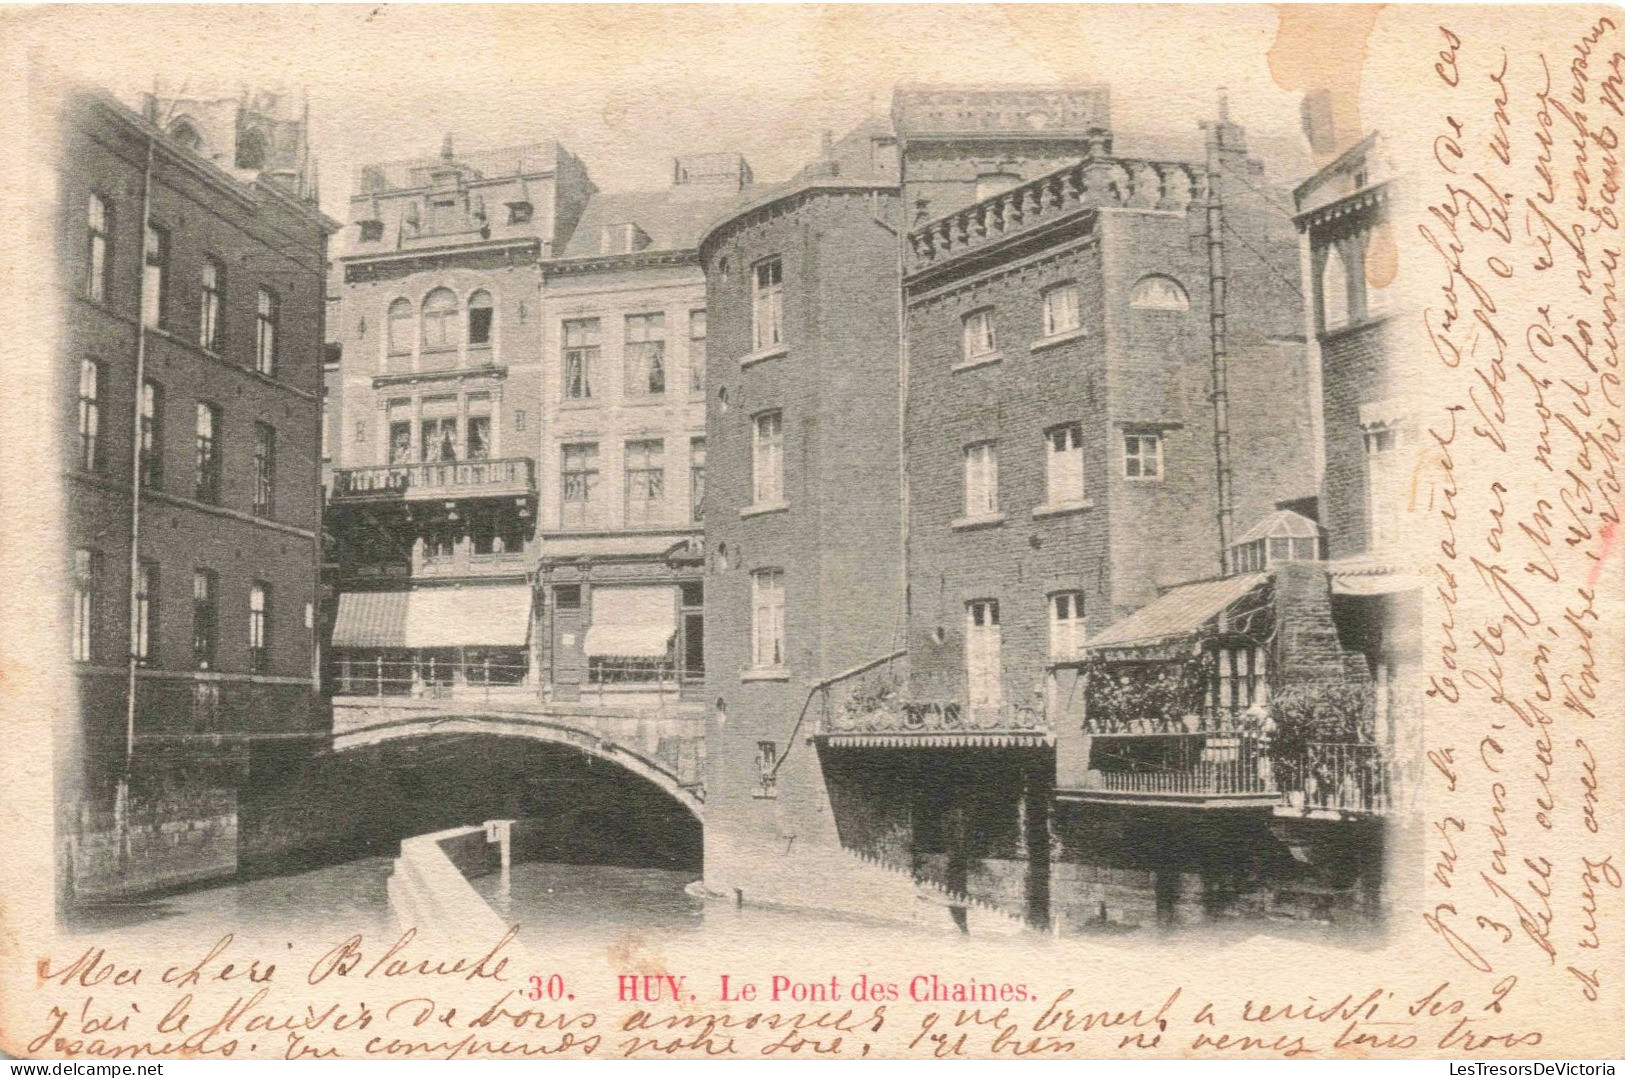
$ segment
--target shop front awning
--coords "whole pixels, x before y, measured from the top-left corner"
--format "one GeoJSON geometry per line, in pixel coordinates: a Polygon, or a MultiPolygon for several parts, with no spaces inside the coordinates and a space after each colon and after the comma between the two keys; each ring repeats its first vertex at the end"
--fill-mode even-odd
{"type": "Polygon", "coordinates": [[[589,657],[664,658],[676,630],[676,588],[667,586],[595,586],[591,592],[591,622],[583,642],[583,653],[589,657]]]}
{"type": "Polygon", "coordinates": [[[1105,658],[1170,658],[1173,652],[1184,649],[1227,609],[1269,581],[1267,573],[1250,573],[1176,586],[1136,612],[1118,621],[1085,644],[1086,652],[1105,658]]]}
{"type": "Polygon", "coordinates": [[[357,592],[341,594],[333,634],[334,648],[373,648],[418,649],[461,647],[523,647],[528,643],[531,617],[531,589],[524,585],[494,585],[484,586],[429,588],[406,591],[357,592]]]}

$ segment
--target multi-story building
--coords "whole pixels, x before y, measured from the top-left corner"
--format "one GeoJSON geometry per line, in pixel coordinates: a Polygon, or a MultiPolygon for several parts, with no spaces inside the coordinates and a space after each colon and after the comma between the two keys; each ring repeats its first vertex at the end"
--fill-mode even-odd
{"type": "Polygon", "coordinates": [[[703,687],[705,644],[702,515],[707,459],[705,416],[708,335],[705,284],[695,247],[702,229],[737,200],[752,181],[748,165],[735,153],[676,159],[671,186],[653,191],[593,195],[567,246],[543,264],[539,309],[544,357],[539,412],[541,495],[537,526],[537,563],[543,600],[538,636],[542,680],[555,700],[647,704],[699,695],[703,687]]]}
{"type": "Polygon", "coordinates": [[[1320,499],[1327,540],[1333,612],[1343,645],[1364,657],[1375,688],[1376,725],[1383,741],[1392,744],[1399,712],[1417,706],[1413,688],[1418,675],[1420,578],[1401,556],[1403,509],[1419,444],[1417,424],[1398,389],[1405,375],[1392,335],[1399,304],[1396,294],[1397,253],[1389,222],[1395,181],[1381,134],[1372,133],[1299,185],[1294,193],[1311,298],[1307,312],[1309,332],[1318,347],[1324,467],[1320,499]]]}
{"type": "Polygon", "coordinates": [[[350,205],[351,224],[332,300],[338,312],[339,388],[329,396],[331,470],[327,523],[336,543],[336,599],[331,642],[338,694],[421,696],[472,685],[498,692],[536,685],[530,575],[540,486],[537,465],[546,333],[541,304],[541,263],[562,251],[594,190],[580,161],[552,141],[459,156],[448,139],[439,157],[363,166],[350,205]]]}
{"type": "Polygon", "coordinates": [[[320,500],[318,451],[323,325],[322,271],[331,223],[316,210],[305,117],[273,94],[215,99],[153,97],[141,115],[100,96],[75,96],[65,111],[58,259],[65,294],[61,368],[71,598],[69,647],[79,679],[78,729],[63,740],[83,750],[61,777],[62,890],[71,901],[146,890],[233,873],[237,863],[235,782],[258,743],[312,737],[322,726],[312,691],[320,500]]]}

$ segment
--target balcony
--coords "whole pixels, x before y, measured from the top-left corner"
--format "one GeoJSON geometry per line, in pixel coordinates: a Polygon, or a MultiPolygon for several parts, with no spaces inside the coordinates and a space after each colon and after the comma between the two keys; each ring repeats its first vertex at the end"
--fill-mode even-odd
{"type": "Polygon", "coordinates": [[[535,464],[532,458],[507,458],[387,465],[335,470],[331,501],[348,503],[482,497],[532,497],[536,494],[535,464]]]}
{"type": "Polygon", "coordinates": [[[1342,819],[1365,816],[1386,816],[1393,810],[1394,802],[1388,757],[1381,746],[1369,743],[1310,742],[1303,753],[1278,764],[1280,783],[1285,793],[1275,815],[1313,819],[1342,819]]]}
{"type": "Polygon", "coordinates": [[[1099,734],[1091,737],[1089,765],[1081,788],[1065,792],[1067,799],[1097,803],[1168,807],[1227,808],[1269,808],[1281,799],[1266,741],[1251,734],[1208,732],[1099,734]]]}
{"type": "Polygon", "coordinates": [[[969,704],[959,700],[921,698],[908,695],[904,688],[906,678],[900,666],[907,653],[899,652],[814,686],[817,723],[814,736],[831,747],[882,748],[1012,748],[1048,746],[1053,743],[1043,702],[969,704]]]}

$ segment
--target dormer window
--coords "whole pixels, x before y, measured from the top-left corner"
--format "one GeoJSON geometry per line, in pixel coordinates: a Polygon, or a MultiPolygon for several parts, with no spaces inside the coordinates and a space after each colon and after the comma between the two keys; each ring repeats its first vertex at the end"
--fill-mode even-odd
{"type": "Polygon", "coordinates": [[[650,244],[650,237],[634,223],[622,223],[603,226],[600,233],[600,255],[626,254],[642,250],[650,244]]]}
{"type": "Polygon", "coordinates": [[[170,126],[169,133],[171,138],[180,145],[194,152],[201,152],[203,141],[201,134],[187,119],[176,119],[170,126]]]}
{"type": "Polygon", "coordinates": [[[369,243],[382,241],[383,233],[383,222],[378,220],[368,220],[359,222],[360,234],[360,241],[369,243]]]}
{"type": "Polygon", "coordinates": [[[508,221],[509,225],[529,223],[533,218],[534,210],[533,205],[527,201],[507,202],[507,207],[509,211],[508,221]]]}

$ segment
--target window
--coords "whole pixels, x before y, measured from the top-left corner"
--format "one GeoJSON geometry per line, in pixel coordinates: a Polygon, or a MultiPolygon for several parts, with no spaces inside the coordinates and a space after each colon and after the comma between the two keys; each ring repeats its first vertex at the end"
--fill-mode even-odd
{"type": "Polygon", "coordinates": [[[1044,336],[1048,337],[1063,334],[1079,329],[1081,324],[1078,291],[1075,283],[1065,283],[1050,288],[1043,293],[1044,336]]]}
{"type": "Polygon", "coordinates": [[[1161,275],[1148,275],[1135,284],[1130,296],[1130,307],[1138,309],[1173,311],[1185,311],[1189,309],[1189,300],[1184,288],[1172,278],[1161,275]]]}
{"type": "Polygon", "coordinates": [[[277,354],[280,311],[280,299],[271,289],[261,287],[258,292],[256,318],[256,370],[260,373],[269,376],[275,373],[277,354]]]}
{"type": "Polygon", "coordinates": [[[195,494],[198,501],[213,503],[219,501],[221,472],[220,411],[216,406],[199,401],[196,412],[196,461],[195,494]]]}
{"type": "Polygon", "coordinates": [[[706,441],[704,437],[695,437],[690,440],[690,520],[695,523],[702,523],[706,470],[706,441]]]}
{"type": "Polygon", "coordinates": [[[203,670],[214,669],[216,660],[217,614],[217,582],[215,572],[204,569],[194,571],[193,592],[193,655],[195,668],[203,670]]]}
{"type": "Polygon", "coordinates": [[[998,707],[1002,702],[1001,637],[998,600],[993,599],[972,600],[966,606],[965,664],[967,675],[968,701],[972,708],[998,707]]]}
{"type": "Polygon", "coordinates": [[[521,201],[507,204],[509,211],[509,224],[523,224],[532,221],[534,209],[530,202],[521,201]]]}
{"type": "Polygon", "coordinates": [[[426,531],[424,537],[424,557],[427,562],[441,561],[452,558],[455,554],[457,544],[460,538],[460,532],[454,524],[440,523],[430,526],[426,531]]]}
{"type": "Polygon", "coordinates": [[[1267,651],[1262,647],[1226,647],[1217,651],[1217,708],[1233,718],[1255,706],[1262,706],[1268,702],[1267,671],[1267,651]]]}
{"type": "Polygon", "coordinates": [[[134,608],[132,612],[132,655],[140,665],[147,666],[157,661],[158,622],[159,568],[157,561],[142,560],[138,563],[134,608]]]}
{"type": "Polygon", "coordinates": [[[139,440],[141,485],[153,489],[161,489],[163,482],[163,386],[147,379],[143,384],[141,399],[139,440]]]}
{"type": "Polygon", "coordinates": [[[758,669],[781,669],[784,664],[784,588],[783,571],[775,569],[764,569],[752,573],[752,667],[758,669]]]}
{"type": "Polygon", "coordinates": [[[379,242],[383,239],[384,222],[380,220],[368,220],[359,222],[360,234],[360,241],[366,243],[379,242]]]}
{"type": "Polygon", "coordinates": [[[564,397],[568,400],[585,400],[594,397],[594,378],[600,352],[600,320],[596,318],[568,320],[564,321],[564,397]]]}
{"type": "Polygon", "coordinates": [[[663,441],[658,440],[627,441],[625,448],[625,523],[629,528],[664,523],[664,490],[663,441]]]}
{"type": "Polygon", "coordinates": [[[81,363],[78,396],[77,424],[79,445],[77,463],[80,469],[87,471],[100,471],[100,415],[101,365],[94,360],[84,359],[81,363]]]}
{"type": "Polygon", "coordinates": [[[88,298],[105,303],[111,288],[113,213],[109,202],[99,195],[90,194],[87,207],[87,239],[85,293],[88,298]]]}
{"type": "Polygon", "coordinates": [[[1381,549],[1392,546],[1398,538],[1403,500],[1402,477],[1400,473],[1397,432],[1392,425],[1372,425],[1365,429],[1368,529],[1371,549],[1381,549]]]}
{"type": "Polygon", "coordinates": [[[754,420],[752,468],[753,476],[753,502],[757,505],[772,505],[784,502],[782,414],[778,410],[757,415],[754,420]]]}
{"type": "Polygon", "coordinates": [[[412,350],[412,328],[413,314],[411,302],[404,298],[398,298],[389,305],[387,320],[387,347],[389,355],[409,355],[412,350]]]}
{"type": "Polygon", "coordinates": [[[251,672],[264,673],[269,667],[269,585],[256,581],[251,586],[249,600],[248,646],[251,672]]]}
{"type": "Polygon", "coordinates": [[[639,396],[664,394],[666,386],[664,343],[664,313],[626,315],[625,324],[625,353],[627,392],[629,396],[639,396]]]}
{"type": "Polygon", "coordinates": [[[782,263],[777,257],[757,264],[753,270],[754,283],[753,306],[753,350],[768,349],[783,343],[783,306],[782,263]]]}
{"type": "MultiPolygon", "coordinates": [[[[458,458],[459,401],[453,393],[422,398],[419,410],[419,458],[426,463],[450,462],[458,458]]],[[[393,401],[391,407],[391,418],[407,419],[411,414],[410,401],[401,401],[398,409],[393,401]]]]}
{"type": "Polygon", "coordinates": [[[1124,436],[1124,476],[1131,479],[1160,479],[1162,474],[1162,440],[1159,433],[1131,433],[1124,436]]]}
{"type": "Polygon", "coordinates": [[[691,393],[703,394],[705,390],[705,378],[707,355],[707,312],[703,310],[696,310],[689,313],[689,388],[691,393]]]}
{"type": "Polygon", "coordinates": [[[477,393],[468,395],[465,405],[468,416],[466,458],[470,460],[488,459],[492,454],[492,440],[491,399],[489,393],[477,393]]]}
{"type": "Polygon", "coordinates": [[[253,512],[257,515],[270,516],[274,510],[275,464],[276,452],[276,432],[273,426],[258,421],[255,425],[253,512]]]}
{"type": "Polygon", "coordinates": [[[421,436],[420,443],[422,460],[427,463],[448,462],[457,460],[457,433],[458,421],[455,416],[428,417],[421,421],[421,436]]]}
{"type": "Polygon", "coordinates": [[[142,323],[150,327],[163,327],[166,323],[168,272],[170,253],[168,232],[148,221],[146,228],[144,250],[142,296],[142,323]]]}
{"type": "Polygon", "coordinates": [[[236,167],[245,170],[258,171],[264,168],[267,155],[266,137],[259,131],[251,129],[243,133],[238,139],[236,151],[236,167]]]}
{"type": "Polygon", "coordinates": [[[334,442],[334,435],[333,431],[334,417],[327,390],[324,386],[321,404],[321,460],[326,461],[331,459],[334,442]]]}
{"type": "Polygon", "coordinates": [[[758,741],[756,757],[758,769],[758,783],[753,795],[758,798],[773,799],[777,797],[776,782],[776,772],[778,764],[778,756],[776,743],[771,741],[758,741]]]}
{"type": "Polygon", "coordinates": [[[225,282],[225,269],[223,264],[214,258],[205,258],[201,265],[201,285],[199,315],[199,343],[201,347],[214,352],[221,352],[222,332],[222,307],[225,282]]]}
{"type": "Polygon", "coordinates": [[[967,447],[964,451],[964,474],[965,516],[973,518],[998,513],[997,478],[997,459],[995,443],[987,442],[967,447]]]}
{"type": "Polygon", "coordinates": [[[478,290],[468,300],[468,342],[471,347],[491,347],[494,310],[490,293],[484,290],[478,290]]]}
{"type": "Polygon", "coordinates": [[[429,293],[423,302],[422,313],[422,347],[425,352],[455,350],[460,342],[457,330],[458,313],[456,296],[449,289],[437,288],[429,293]]]}
{"type": "Polygon", "coordinates": [[[472,553],[476,555],[497,555],[523,552],[525,541],[525,521],[503,506],[488,505],[471,510],[470,523],[472,553]]]}
{"type": "Polygon", "coordinates": [[[83,548],[75,550],[72,621],[72,656],[75,661],[90,662],[95,658],[94,640],[96,618],[100,609],[101,571],[101,557],[98,551],[83,548]]]}
{"type": "Polygon", "coordinates": [[[1081,424],[1073,423],[1053,428],[1046,433],[1046,503],[1051,506],[1077,504],[1085,500],[1082,436],[1081,424]]]}
{"type": "Polygon", "coordinates": [[[599,484],[598,447],[596,443],[565,444],[561,449],[561,526],[565,529],[590,527],[596,523],[597,511],[595,493],[599,484]]]}
{"type": "Polygon", "coordinates": [[[580,585],[558,585],[553,588],[554,604],[556,610],[580,610],[582,605],[582,591],[580,585]]]}
{"type": "Polygon", "coordinates": [[[989,356],[995,353],[997,349],[993,319],[993,311],[990,307],[964,315],[963,323],[963,355],[966,360],[989,356]]]}
{"type": "Polygon", "coordinates": [[[1322,327],[1324,331],[1331,331],[1347,326],[1350,318],[1349,301],[1349,276],[1343,256],[1334,245],[1328,248],[1322,270],[1321,289],[1322,313],[1322,327]]]}
{"type": "Polygon", "coordinates": [[[1082,658],[1085,638],[1084,597],[1083,592],[1062,592],[1049,596],[1050,648],[1050,658],[1057,660],[1068,660],[1082,658]]]}
{"type": "Polygon", "coordinates": [[[389,433],[389,464],[396,465],[411,463],[412,457],[412,424],[410,420],[399,420],[390,422],[389,433]]]}

